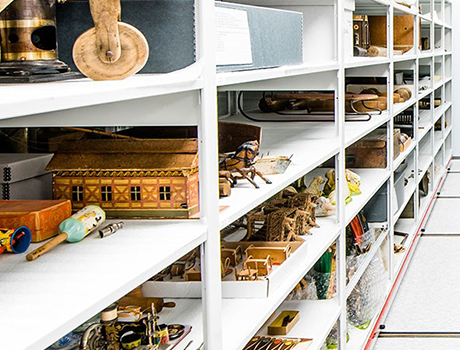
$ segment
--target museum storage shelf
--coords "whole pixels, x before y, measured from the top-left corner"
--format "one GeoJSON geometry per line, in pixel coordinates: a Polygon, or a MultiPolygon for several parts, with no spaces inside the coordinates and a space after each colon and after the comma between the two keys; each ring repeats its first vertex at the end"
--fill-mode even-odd
{"type": "MultiPolygon", "coordinates": [[[[115,248],[102,251],[100,256],[91,252],[99,245],[89,246],[96,238],[90,237],[77,245],[64,245],[33,263],[27,263],[23,256],[2,256],[0,268],[0,294],[8,287],[7,295],[16,293],[2,312],[14,315],[15,320],[31,319],[31,333],[19,335],[30,350],[41,350],[193,248],[206,244],[205,256],[215,278],[219,263],[217,238],[221,229],[260,204],[306,173],[318,171],[324,176],[324,169],[315,169],[325,160],[344,157],[346,148],[377,128],[387,124],[390,131],[393,125],[392,117],[435,91],[432,87],[444,89],[453,80],[448,75],[404,104],[395,104],[380,116],[374,115],[369,122],[345,122],[339,116],[344,104],[340,99],[347,69],[362,67],[369,70],[378,65],[387,65],[390,88],[393,83],[394,62],[415,60],[416,71],[430,60],[434,66],[435,57],[452,57],[451,46],[447,41],[441,52],[432,50],[395,56],[390,48],[388,57],[372,58],[344,58],[342,48],[350,43],[343,38],[344,11],[355,1],[333,0],[236,0],[232,2],[279,7],[321,5],[326,2],[335,9],[328,19],[335,24],[336,38],[322,40],[332,47],[336,57],[307,61],[300,65],[229,73],[216,73],[211,52],[206,51],[212,41],[204,35],[214,24],[213,5],[202,0],[197,0],[198,49],[202,50],[197,63],[183,71],[158,76],[139,75],[120,82],[94,82],[79,80],[48,84],[0,86],[0,127],[196,125],[208,143],[216,134],[214,102],[216,91],[240,91],[262,89],[300,90],[315,87],[320,90],[335,90],[339,99],[335,122],[295,124],[263,123],[262,152],[270,151],[270,155],[293,155],[291,165],[283,175],[269,176],[274,184],[268,185],[258,180],[259,190],[242,181],[232,191],[231,197],[219,200],[220,214],[194,222],[174,221],[171,225],[184,228],[177,231],[170,229],[165,222],[128,221],[124,230],[102,242],[115,248]],[[18,315],[16,311],[19,297],[37,301],[37,295],[47,302],[55,301],[50,310],[54,312],[71,309],[53,323],[43,322],[31,313],[40,303],[18,315]],[[159,254],[141,254],[143,266],[135,265],[129,273],[117,250],[117,243],[138,235],[141,249],[159,254]],[[57,271],[52,277],[59,287],[44,295],[52,286],[35,280],[48,275],[50,271],[57,271]],[[85,262],[83,266],[71,265],[72,273],[70,277],[58,268],[65,270],[67,262],[78,258],[85,262]],[[66,296],[79,292],[82,297],[71,303],[66,296]],[[97,293],[87,293],[93,289],[92,282],[102,286],[97,293]],[[57,266],[48,267],[51,261],[58,261],[57,266]],[[169,249],[169,240],[176,244],[169,249]],[[109,264],[110,270],[100,273],[109,264]],[[68,294],[56,295],[61,290],[68,294]]],[[[204,341],[206,350],[240,350],[276,311],[286,307],[298,307],[301,312],[301,321],[295,329],[295,336],[315,338],[311,349],[319,349],[334,323],[346,324],[346,296],[349,291],[343,281],[338,283],[338,297],[329,301],[284,302],[286,296],[325,251],[336,241],[340,248],[345,240],[345,226],[360,211],[384,183],[392,183],[392,172],[413,152],[417,155],[415,164],[423,171],[416,176],[417,184],[434,161],[436,148],[444,152],[443,164],[450,158],[446,141],[451,137],[452,126],[444,129],[442,141],[434,144],[434,114],[442,116],[453,103],[447,98],[440,110],[419,110],[420,121],[410,148],[394,161],[390,161],[388,169],[356,169],[362,180],[362,195],[353,197],[353,202],[345,207],[339,205],[339,217],[317,218],[321,228],[312,230],[312,235],[303,237],[306,243],[300,254],[305,255],[304,264],[297,266],[287,263],[286,283],[267,298],[253,299],[221,299],[218,284],[215,279],[205,285],[205,310],[201,299],[176,299],[176,308],[162,310],[161,317],[163,322],[191,324],[193,331],[176,349],[197,349],[204,341]],[[422,143],[429,139],[429,152],[425,152],[422,143]]],[[[380,14],[411,14],[425,20],[428,27],[443,26],[442,35],[448,36],[453,33],[445,17],[434,20],[432,10],[419,15],[417,6],[410,9],[389,0],[356,0],[356,7],[362,12],[366,6],[380,14]]],[[[406,245],[411,246],[436,193],[433,189],[428,196],[422,199],[418,217],[412,220],[391,216],[389,228],[370,252],[375,255],[386,238],[391,242],[394,230],[405,230],[411,233],[406,245]]],[[[381,308],[366,331],[351,329],[348,345],[342,332],[340,341],[345,349],[357,350],[371,347],[385,310],[381,308]]],[[[406,254],[393,258],[392,288],[397,284],[396,277],[407,265],[406,254]]],[[[213,163],[208,150],[201,162],[207,177],[212,173],[208,166],[213,163]]],[[[217,192],[208,182],[202,182],[207,199],[217,192]]],[[[418,191],[415,182],[405,188],[407,200],[418,191]]],[[[349,286],[356,282],[370,261],[370,254],[349,286]]],[[[4,338],[0,340],[0,348],[11,348],[9,343],[4,338]]],[[[238,115],[228,121],[248,122],[238,115]]],[[[304,43],[314,40],[306,33],[304,43]]],[[[435,180],[442,181],[445,170],[435,180]]],[[[5,330],[3,319],[0,315],[0,324],[5,330]]],[[[11,335],[18,335],[19,327],[11,335]]],[[[423,0],[424,5],[434,0],[423,0]]],[[[453,2],[444,0],[444,6],[453,2]]]]}
{"type": "MultiPolygon", "coordinates": [[[[2,318],[0,323],[3,331],[0,343],[2,349],[44,349],[59,338],[94,316],[95,312],[103,309],[170,264],[207,240],[206,227],[199,220],[187,221],[161,221],[125,220],[125,227],[121,233],[102,239],[96,234],[90,235],[77,244],[64,243],[37,260],[32,262],[27,261],[24,255],[4,255],[0,265],[1,285],[0,290],[2,297],[0,303],[3,315],[8,315],[7,319],[2,318]],[[43,322],[43,314],[46,310],[46,322],[43,322]],[[23,332],[25,326],[29,332],[23,332]]],[[[31,248],[36,249],[40,244],[33,244],[31,248]]]]}
{"type": "MultiPolygon", "coordinates": [[[[286,278],[284,284],[274,291],[266,298],[232,299],[228,298],[222,299],[223,331],[223,349],[240,350],[247,343],[284,300],[301,278],[305,275],[324,252],[338,237],[340,229],[333,218],[319,218],[318,222],[321,228],[312,229],[312,235],[300,237],[306,241],[304,245],[305,263],[300,265],[289,264],[289,259],[285,263],[287,267],[286,278]],[[244,318],[239,317],[244,314],[244,318]]],[[[183,322],[200,328],[201,318],[195,315],[201,315],[201,304],[198,299],[175,299],[178,309],[168,310],[164,321],[176,322],[179,314],[183,322]],[[176,319],[170,318],[168,314],[176,315],[176,319]]],[[[193,333],[194,346],[201,344],[200,331],[193,333]]],[[[320,327],[314,327],[315,332],[323,332],[325,337],[328,332],[320,327]]],[[[329,316],[325,315],[325,321],[329,320],[329,316]]],[[[310,303],[303,308],[310,308],[310,303]]],[[[332,324],[336,320],[330,320],[332,324]]]]}

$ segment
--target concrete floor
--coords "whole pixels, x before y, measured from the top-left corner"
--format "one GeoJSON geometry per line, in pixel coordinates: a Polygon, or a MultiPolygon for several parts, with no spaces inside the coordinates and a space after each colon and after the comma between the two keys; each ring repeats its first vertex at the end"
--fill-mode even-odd
{"type": "MultiPolygon", "coordinates": [[[[385,332],[434,332],[438,331],[451,332],[460,332],[460,173],[449,173],[441,191],[441,195],[458,196],[458,198],[438,199],[430,216],[425,233],[421,238],[418,246],[385,322],[385,332]],[[430,236],[430,234],[444,234],[440,236],[430,236]]],[[[460,337],[452,338],[379,338],[374,350],[427,350],[460,349],[460,337]]],[[[460,171],[460,161],[455,161],[451,168],[460,171]]]]}

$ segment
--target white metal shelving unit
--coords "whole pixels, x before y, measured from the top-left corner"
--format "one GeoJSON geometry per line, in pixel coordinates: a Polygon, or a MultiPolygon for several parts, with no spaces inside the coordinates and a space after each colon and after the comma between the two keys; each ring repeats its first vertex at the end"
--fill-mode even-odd
{"type": "MultiPolygon", "coordinates": [[[[293,336],[314,338],[310,349],[319,350],[331,329],[338,321],[340,349],[370,349],[410,258],[427,214],[452,155],[452,2],[448,0],[420,0],[410,9],[391,0],[232,0],[232,2],[297,10],[304,12],[304,63],[300,65],[259,70],[215,74],[214,36],[204,34],[214,32],[214,1],[196,0],[197,22],[197,63],[185,69],[165,75],[141,75],[119,82],[95,82],[84,80],[45,84],[0,86],[0,127],[105,126],[197,125],[200,142],[200,197],[201,219],[196,221],[133,221],[118,235],[99,241],[89,237],[77,245],[64,245],[34,263],[25,262],[24,256],[0,256],[0,349],[41,350],[164,268],[191,249],[201,246],[203,263],[202,299],[178,299],[176,308],[161,311],[162,321],[193,325],[191,350],[196,350],[203,342],[207,350],[241,350],[256,332],[262,334],[274,311],[293,308],[301,311],[301,320],[293,332],[293,336]],[[220,281],[220,230],[263,202],[305,174],[325,173],[315,169],[328,159],[335,158],[340,203],[344,202],[345,149],[378,127],[387,127],[389,141],[394,125],[394,117],[412,106],[416,117],[412,145],[385,169],[356,169],[362,180],[362,193],[348,206],[339,205],[335,217],[318,219],[320,227],[305,239],[307,248],[299,250],[304,264],[291,267],[287,261],[285,283],[265,299],[222,299],[220,281]],[[327,90],[336,93],[335,123],[263,123],[262,152],[292,156],[292,163],[285,174],[271,177],[272,185],[261,183],[259,191],[243,182],[232,191],[231,197],[219,200],[217,189],[217,116],[216,92],[262,91],[265,90],[327,90]],[[381,235],[348,284],[346,280],[345,227],[383,185],[393,192],[395,169],[407,159],[413,162],[414,178],[405,189],[404,206],[413,203],[414,219],[402,218],[402,208],[396,211],[393,196],[388,195],[388,230],[381,235]],[[432,49],[395,56],[390,48],[388,57],[372,58],[355,58],[351,56],[352,12],[358,13],[387,15],[389,48],[393,46],[393,15],[410,14],[423,21],[421,31],[429,34],[432,49]],[[386,77],[388,90],[394,87],[393,75],[401,67],[413,70],[416,92],[421,69],[430,71],[431,85],[404,104],[389,104],[389,110],[367,122],[345,122],[345,77],[386,77]],[[387,299],[367,330],[354,329],[349,332],[350,342],[346,342],[346,300],[375,255],[387,246],[389,266],[387,299]],[[283,301],[295,285],[334,242],[337,242],[337,297],[327,301],[283,301]],[[409,233],[405,254],[393,255],[392,246],[401,239],[393,235],[395,231],[409,233]],[[417,187],[426,171],[431,171],[433,182],[428,196],[421,198],[417,187]],[[429,97],[432,109],[423,110],[418,107],[418,101],[429,97]],[[441,98],[442,106],[434,108],[434,98],[441,98]],[[441,130],[434,124],[441,119],[441,130]]],[[[244,122],[239,114],[230,116],[227,120],[244,122]]],[[[415,25],[415,43],[421,33],[415,25]]],[[[176,348],[181,350],[187,345],[187,341],[176,348]]],[[[392,155],[392,141],[387,152],[392,155]]]]}

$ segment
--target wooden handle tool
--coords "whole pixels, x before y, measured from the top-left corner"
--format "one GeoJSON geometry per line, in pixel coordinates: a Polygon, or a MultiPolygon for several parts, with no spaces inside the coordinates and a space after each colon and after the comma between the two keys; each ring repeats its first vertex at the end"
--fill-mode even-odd
{"type": "Polygon", "coordinates": [[[31,252],[31,253],[27,254],[26,258],[28,261],[32,261],[36,259],[40,256],[66,240],[69,236],[65,233],[62,233],[57,236],[43,245],[31,252]]]}

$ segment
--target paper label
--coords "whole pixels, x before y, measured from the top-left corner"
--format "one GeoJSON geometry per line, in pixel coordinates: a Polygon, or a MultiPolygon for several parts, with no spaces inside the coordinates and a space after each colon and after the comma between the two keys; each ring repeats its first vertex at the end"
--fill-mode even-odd
{"type": "Polygon", "coordinates": [[[85,207],[76,213],[71,216],[73,218],[79,221],[84,225],[86,230],[86,234],[90,233],[101,225],[105,220],[105,213],[99,206],[91,205],[85,207]]]}
{"type": "Polygon", "coordinates": [[[253,64],[250,36],[248,16],[247,11],[217,7],[215,8],[216,18],[216,32],[217,36],[216,41],[216,65],[234,65],[253,64]]]}

